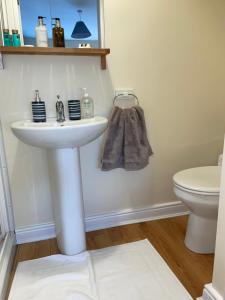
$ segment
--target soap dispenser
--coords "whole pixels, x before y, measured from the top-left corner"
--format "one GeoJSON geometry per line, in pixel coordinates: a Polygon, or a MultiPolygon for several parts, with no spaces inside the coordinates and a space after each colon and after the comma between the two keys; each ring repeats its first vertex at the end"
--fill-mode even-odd
{"type": "Polygon", "coordinates": [[[81,115],[83,119],[93,118],[94,116],[94,102],[92,98],[88,95],[86,88],[83,88],[84,94],[84,95],[81,100],[81,115]]]}
{"type": "Polygon", "coordinates": [[[45,102],[43,101],[41,101],[41,99],[39,95],[39,90],[35,90],[35,98],[33,102],[32,100],[32,108],[33,118],[33,122],[46,122],[46,115],[45,102]]]}
{"type": "Polygon", "coordinates": [[[38,23],[35,29],[36,33],[36,46],[39,47],[48,47],[48,35],[46,25],[44,23],[44,18],[46,17],[38,16],[38,23]]]}
{"type": "Polygon", "coordinates": [[[60,19],[61,18],[53,18],[51,19],[56,21],[55,22],[54,26],[52,30],[53,43],[53,47],[65,47],[64,30],[61,26],[60,19]]]}

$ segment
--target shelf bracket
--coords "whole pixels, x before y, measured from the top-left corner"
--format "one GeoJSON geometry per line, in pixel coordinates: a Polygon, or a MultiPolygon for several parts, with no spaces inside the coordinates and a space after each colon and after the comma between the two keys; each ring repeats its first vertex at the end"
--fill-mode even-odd
{"type": "Polygon", "coordinates": [[[3,56],[3,55],[0,51],[0,70],[4,70],[3,56]]]}
{"type": "Polygon", "coordinates": [[[106,57],[105,55],[101,55],[101,69],[105,70],[107,68],[106,57]]]}

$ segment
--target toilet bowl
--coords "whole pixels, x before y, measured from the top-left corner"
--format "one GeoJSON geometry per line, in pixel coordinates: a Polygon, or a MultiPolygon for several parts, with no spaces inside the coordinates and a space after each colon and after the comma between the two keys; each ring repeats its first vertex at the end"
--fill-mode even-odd
{"type": "Polygon", "coordinates": [[[219,197],[221,166],[208,166],[206,167],[201,167],[184,170],[177,173],[173,176],[174,190],[177,197],[189,208],[190,212],[185,239],[185,245],[191,250],[198,253],[214,253],[215,247],[216,234],[217,220],[219,197]]]}

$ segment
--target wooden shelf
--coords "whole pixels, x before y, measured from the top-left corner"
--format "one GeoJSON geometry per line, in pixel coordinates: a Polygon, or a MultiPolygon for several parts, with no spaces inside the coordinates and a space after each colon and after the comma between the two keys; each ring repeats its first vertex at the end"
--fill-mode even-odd
{"type": "Polygon", "coordinates": [[[0,53],[2,54],[6,54],[27,55],[56,55],[77,56],[99,56],[101,60],[101,67],[102,69],[106,69],[106,55],[110,54],[110,49],[96,48],[55,48],[33,47],[8,47],[0,46],[0,53]]]}

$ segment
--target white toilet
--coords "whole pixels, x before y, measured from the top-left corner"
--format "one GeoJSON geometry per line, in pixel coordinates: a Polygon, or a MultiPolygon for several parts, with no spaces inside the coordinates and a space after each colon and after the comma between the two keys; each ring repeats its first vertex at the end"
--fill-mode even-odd
{"type": "Polygon", "coordinates": [[[200,167],[184,170],[177,173],[173,176],[174,187],[174,191],[177,197],[189,208],[190,212],[185,240],[185,245],[191,250],[198,253],[213,253],[215,249],[215,245],[217,220],[219,197],[220,184],[221,166],[207,166],[205,167],[200,167]]]}

